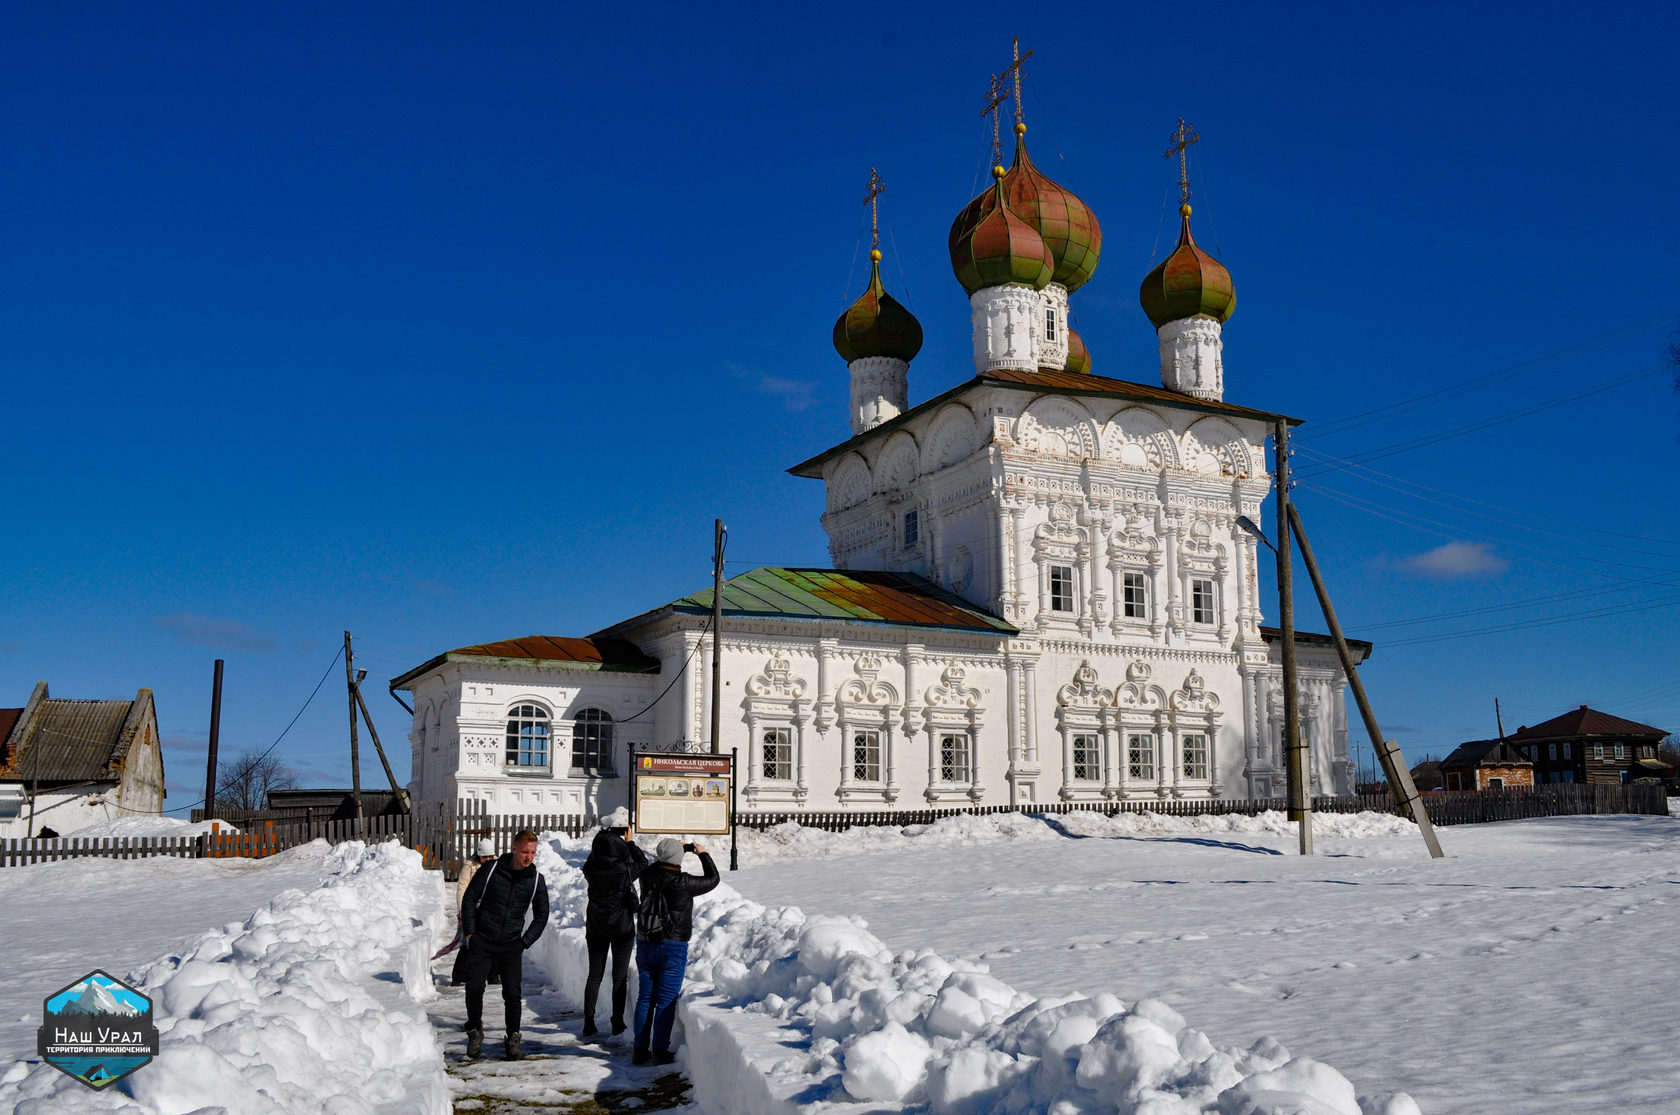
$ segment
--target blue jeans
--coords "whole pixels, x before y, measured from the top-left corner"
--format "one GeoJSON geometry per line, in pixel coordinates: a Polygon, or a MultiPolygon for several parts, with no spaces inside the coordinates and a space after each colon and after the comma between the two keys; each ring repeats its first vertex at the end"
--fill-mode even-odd
{"type": "Polygon", "coordinates": [[[637,1050],[668,1050],[687,962],[688,942],[675,940],[654,942],[637,939],[636,956],[638,971],[638,997],[634,1014],[634,1045],[637,1050]]]}

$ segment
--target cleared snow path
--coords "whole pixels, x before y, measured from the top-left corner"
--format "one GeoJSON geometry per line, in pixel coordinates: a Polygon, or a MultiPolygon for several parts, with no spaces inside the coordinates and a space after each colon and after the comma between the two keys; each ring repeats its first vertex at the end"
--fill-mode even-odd
{"type": "Polygon", "coordinates": [[[1438,829],[1449,858],[1430,862],[1414,829],[1395,821],[1355,836],[1358,818],[1323,818],[1315,858],[1295,856],[1292,826],[1240,818],[1160,819],[1153,825],[1076,815],[1060,819],[1066,831],[965,827],[833,835],[800,830],[753,838],[729,883],[758,902],[797,904],[809,914],[859,914],[891,948],[927,948],[989,966],[991,975],[1031,995],[1113,992],[1127,1002],[1154,997],[1173,1007],[1217,1044],[1242,1047],[1267,1036],[1332,1066],[1372,1093],[1407,1092],[1426,1113],[1557,1113],[1620,1107],[1680,1111],[1680,1021],[1665,964],[1680,923],[1680,820],[1654,817],[1580,817],[1438,829]]]}
{"type": "Polygon", "coordinates": [[[521,1115],[538,1112],[574,1112],[595,1115],[670,1111],[676,1115],[698,1115],[699,1109],[689,1101],[687,1080],[669,1067],[631,1066],[629,1033],[598,1042],[582,1043],[577,1036],[581,1015],[547,987],[532,995],[534,968],[528,964],[525,971],[524,1059],[514,1063],[502,1059],[501,1001],[498,987],[486,988],[484,1057],[476,1062],[465,1061],[465,990],[447,985],[454,958],[452,954],[432,963],[439,994],[427,1007],[445,1057],[454,1112],[478,1115],[521,1115]]]}

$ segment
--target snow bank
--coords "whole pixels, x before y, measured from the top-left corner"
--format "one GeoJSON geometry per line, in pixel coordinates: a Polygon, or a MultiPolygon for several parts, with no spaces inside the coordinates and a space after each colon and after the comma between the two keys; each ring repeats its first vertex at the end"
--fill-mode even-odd
{"type": "MultiPolygon", "coordinates": [[[[1251,817],[1237,814],[1179,817],[1146,812],[1117,814],[1111,818],[1095,811],[1049,815],[1014,813],[951,816],[926,825],[858,827],[835,833],[804,827],[792,821],[761,831],[741,829],[738,835],[742,857],[757,864],[768,860],[855,854],[904,849],[908,840],[918,847],[962,847],[1007,842],[1059,840],[1066,834],[1090,837],[1135,837],[1220,834],[1296,835],[1296,826],[1280,811],[1267,811],[1251,817]]],[[[1314,814],[1314,834],[1325,837],[1368,838],[1416,835],[1415,823],[1393,815],[1365,812],[1354,814],[1314,814]]]]}
{"type": "Polygon", "coordinates": [[[214,823],[223,834],[237,834],[241,830],[225,821],[190,822],[182,819],[160,816],[135,816],[106,821],[84,827],[67,834],[67,838],[133,838],[156,837],[193,837],[210,832],[214,823]]]}
{"type": "Polygon", "coordinates": [[[184,1115],[190,1113],[377,1115],[449,1112],[450,1101],[441,1058],[427,1016],[416,1000],[434,994],[424,962],[445,930],[447,906],[438,874],[424,871],[419,855],[394,843],[328,845],[321,840],[283,855],[317,857],[329,873],[316,890],[284,892],[245,921],[203,934],[179,952],[134,970],[127,979],[152,998],[162,1045],[157,1059],[104,1092],[94,1092],[48,1065],[19,1063],[0,1077],[0,1108],[23,1115],[115,1111],[184,1115]]]}
{"type": "MultiPolygon", "coordinates": [[[[931,1115],[976,1115],[1054,1111],[1058,1115],[1122,1111],[1166,1115],[1266,1115],[1277,1110],[1313,1115],[1403,1115],[1416,1109],[1403,1094],[1361,1102],[1349,1080],[1325,1064],[1291,1056],[1275,1038],[1262,1038],[1247,1049],[1220,1048],[1157,999],[1126,1004],[1112,995],[1035,999],[989,975],[985,964],[944,958],[929,950],[893,953],[858,918],[808,917],[796,907],[765,908],[725,885],[697,900],[687,988],[679,1014],[685,1067],[702,1110],[733,1115],[773,1115],[814,1110],[878,1109],[881,1103],[925,1105],[931,1115]]],[[[955,846],[1009,840],[1062,840],[1043,820],[1016,814],[950,818],[928,826],[818,833],[789,824],[743,837],[743,856],[796,858],[912,841],[955,846]]],[[[581,928],[587,890],[579,869],[594,833],[577,840],[547,833],[539,854],[558,928],[541,939],[533,957],[565,994],[578,1000],[588,965],[581,928]]],[[[1178,818],[1073,814],[1056,819],[1067,830],[1095,836],[1162,832],[1273,832],[1281,817],[1178,818]]],[[[1336,820],[1341,835],[1402,833],[1374,814],[1336,820]]]]}

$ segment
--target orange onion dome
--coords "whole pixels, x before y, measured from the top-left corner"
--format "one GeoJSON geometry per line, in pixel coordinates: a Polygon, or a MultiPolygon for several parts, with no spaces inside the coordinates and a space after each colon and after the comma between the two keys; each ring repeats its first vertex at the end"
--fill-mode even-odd
{"type": "Polygon", "coordinates": [[[915,316],[884,290],[880,275],[880,251],[871,250],[871,277],[866,290],[836,321],[833,332],[833,343],[840,356],[849,363],[866,357],[887,356],[908,362],[916,356],[923,344],[923,330],[915,316]]]}
{"type": "Polygon", "coordinates": [[[1198,316],[1210,317],[1222,324],[1232,316],[1236,301],[1230,273],[1220,262],[1196,245],[1190,227],[1191,206],[1185,204],[1180,207],[1182,222],[1177,248],[1144,278],[1140,290],[1140,301],[1144,310],[1157,329],[1172,321],[1198,316]]]}
{"type": "Polygon", "coordinates": [[[1027,126],[1017,122],[1015,129],[1017,139],[1013,163],[1003,179],[1004,194],[1012,210],[1036,229],[1050,251],[1055,264],[1053,280],[1071,293],[1090,279],[1098,265],[1101,247],[1101,230],[1095,215],[1080,198],[1039,171],[1028,154],[1024,138],[1027,126]]]}
{"type": "Polygon", "coordinates": [[[1065,370],[1072,373],[1089,375],[1091,371],[1091,362],[1088,350],[1078,333],[1070,328],[1066,330],[1068,349],[1065,370]]]}
{"type": "Polygon", "coordinates": [[[1007,173],[1000,167],[993,167],[995,185],[970,202],[954,221],[948,239],[953,272],[969,296],[984,288],[1015,283],[1040,291],[1052,281],[1056,270],[1055,261],[1038,230],[1013,211],[1005,198],[1003,180],[1007,173]]]}

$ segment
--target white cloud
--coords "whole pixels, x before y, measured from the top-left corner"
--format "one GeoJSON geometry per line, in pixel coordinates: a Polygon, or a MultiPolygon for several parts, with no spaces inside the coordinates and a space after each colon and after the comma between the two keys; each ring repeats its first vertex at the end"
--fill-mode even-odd
{"type": "Polygon", "coordinates": [[[156,627],[173,632],[177,638],[186,643],[220,650],[266,652],[275,649],[275,641],[271,636],[237,620],[181,613],[154,619],[156,627]]]}
{"type": "Polygon", "coordinates": [[[1495,576],[1509,569],[1509,563],[1489,550],[1486,544],[1454,541],[1398,562],[1398,568],[1415,576],[1437,580],[1453,580],[1495,576]]]}
{"type": "Polygon", "coordinates": [[[763,373],[741,367],[731,362],[726,362],[731,374],[763,393],[779,397],[787,410],[796,413],[804,411],[814,404],[815,383],[807,381],[793,380],[763,373]]]}

